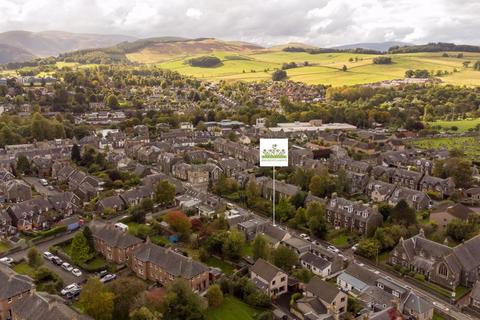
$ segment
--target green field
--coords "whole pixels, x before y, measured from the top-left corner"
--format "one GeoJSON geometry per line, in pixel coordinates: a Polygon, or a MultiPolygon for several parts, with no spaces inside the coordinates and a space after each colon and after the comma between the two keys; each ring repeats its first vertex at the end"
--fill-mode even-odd
{"type": "Polygon", "coordinates": [[[207,320],[251,320],[255,319],[255,316],[261,312],[261,309],[257,309],[248,305],[242,301],[234,297],[226,296],[224,300],[223,304],[217,308],[211,309],[207,312],[206,317],[207,320]]]}
{"type": "Polygon", "coordinates": [[[35,269],[33,268],[25,262],[23,262],[14,266],[13,269],[17,273],[29,276],[33,278],[35,274],[35,269]]]}
{"type": "Polygon", "coordinates": [[[2,241],[0,241],[0,253],[4,252],[10,249],[9,245],[6,243],[2,241]]]}
{"type": "Polygon", "coordinates": [[[480,155],[480,145],[478,137],[441,137],[439,138],[430,138],[418,139],[411,142],[411,145],[423,149],[433,149],[438,150],[440,149],[451,150],[455,148],[458,149],[463,150],[466,156],[472,160],[477,160],[480,155]]]}
{"type": "Polygon", "coordinates": [[[457,132],[465,132],[476,127],[476,126],[480,124],[480,118],[475,119],[458,120],[452,121],[440,121],[428,122],[427,124],[431,126],[439,126],[446,129],[450,129],[452,126],[456,126],[458,128],[457,132]]]}
{"type": "Polygon", "coordinates": [[[472,85],[480,85],[480,72],[463,67],[463,62],[480,60],[480,53],[465,53],[463,58],[453,57],[455,53],[449,53],[452,57],[443,57],[441,52],[431,53],[391,54],[393,63],[389,65],[379,65],[373,64],[372,59],[379,55],[346,53],[333,53],[311,54],[303,52],[265,51],[227,52],[214,52],[210,54],[186,55],[178,56],[156,55],[154,51],[149,50],[127,55],[129,59],[137,62],[152,63],[164,68],[174,70],[186,75],[215,81],[222,80],[237,80],[254,81],[270,79],[274,69],[281,68],[282,64],[288,62],[295,62],[302,67],[286,70],[290,80],[304,82],[310,84],[329,84],[335,86],[368,83],[384,80],[403,78],[406,70],[411,69],[424,69],[435,72],[440,71],[453,72],[455,68],[459,71],[441,78],[446,83],[472,85]],[[191,58],[203,55],[211,55],[216,56],[222,60],[222,64],[214,68],[191,67],[186,61],[191,58]],[[348,67],[346,72],[341,70],[344,64],[348,67]],[[310,66],[302,66],[307,60],[310,66]]]}

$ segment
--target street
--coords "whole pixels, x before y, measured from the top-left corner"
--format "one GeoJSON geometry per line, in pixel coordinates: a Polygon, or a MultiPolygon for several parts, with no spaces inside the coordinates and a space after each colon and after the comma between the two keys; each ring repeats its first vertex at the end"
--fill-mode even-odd
{"type": "Polygon", "coordinates": [[[35,191],[42,195],[43,196],[50,196],[55,195],[59,193],[60,192],[55,189],[51,190],[48,188],[50,186],[44,186],[40,183],[39,178],[35,177],[29,177],[25,176],[27,177],[23,177],[23,180],[35,189],[35,191]]]}

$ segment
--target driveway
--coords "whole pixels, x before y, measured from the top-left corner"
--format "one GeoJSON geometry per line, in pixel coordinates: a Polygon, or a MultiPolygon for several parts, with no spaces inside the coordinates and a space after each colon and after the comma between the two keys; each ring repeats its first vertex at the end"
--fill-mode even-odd
{"type": "Polygon", "coordinates": [[[35,191],[44,196],[50,196],[58,194],[59,193],[61,193],[55,189],[54,190],[50,190],[49,191],[48,186],[44,186],[40,183],[39,178],[35,177],[23,177],[24,181],[35,189],[35,191]]]}
{"type": "MultiPolygon", "coordinates": [[[[65,270],[60,266],[58,266],[51,262],[46,259],[44,259],[44,263],[43,265],[60,276],[64,282],[64,286],[66,286],[72,283],[81,283],[85,280],[87,279],[88,275],[82,269],[82,276],[78,277],[72,274],[72,273],[65,270]]],[[[76,267],[75,265],[74,268],[76,267]]]]}

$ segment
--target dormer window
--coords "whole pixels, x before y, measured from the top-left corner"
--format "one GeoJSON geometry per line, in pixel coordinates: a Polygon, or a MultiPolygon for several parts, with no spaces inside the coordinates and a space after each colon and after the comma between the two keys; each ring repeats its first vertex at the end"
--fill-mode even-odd
{"type": "Polygon", "coordinates": [[[368,212],[366,211],[365,210],[362,214],[363,218],[367,218],[368,216],[368,212]]]}
{"type": "Polygon", "coordinates": [[[413,201],[417,201],[418,200],[418,196],[416,195],[413,196],[413,201]]]}
{"type": "Polygon", "coordinates": [[[353,212],[353,207],[351,206],[349,207],[348,208],[348,212],[351,213],[353,212]]]}

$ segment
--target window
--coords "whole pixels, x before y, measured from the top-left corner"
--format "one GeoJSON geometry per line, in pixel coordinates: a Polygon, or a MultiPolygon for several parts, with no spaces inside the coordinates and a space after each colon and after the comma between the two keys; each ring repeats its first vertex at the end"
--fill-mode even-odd
{"type": "Polygon", "coordinates": [[[341,300],[341,302],[344,302],[345,301],[345,297],[342,297],[341,300]]]}
{"type": "Polygon", "coordinates": [[[275,285],[276,281],[274,279],[272,282],[272,285],[275,285]]]}
{"type": "Polygon", "coordinates": [[[398,292],[396,291],[392,291],[392,295],[396,297],[399,297],[400,296],[398,292]]]}
{"type": "Polygon", "coordinates": [[[438,274],[443,277],[448,277],[448,270],[447,266],[443,263],[439,265],[438,270],[438,274]]]}
{"type": "Polygon", "coordinates": [[[287,279],[284,277],[283,277],[281,278],[281,282],[283,282],[287,279]]]}
{"type": "Polygon", "coordinates": [[[12,303],[12,297],[10,297],[9,296],[8,301],[9,304],[12,303]]]}
{"type": "Polygon", "coordinates": [[[384,289],[384,285],[381,283],[377,283],[377,287],[381,289],[384,289]]]}

